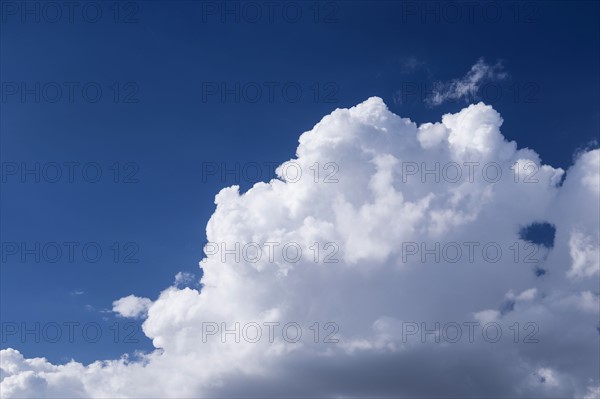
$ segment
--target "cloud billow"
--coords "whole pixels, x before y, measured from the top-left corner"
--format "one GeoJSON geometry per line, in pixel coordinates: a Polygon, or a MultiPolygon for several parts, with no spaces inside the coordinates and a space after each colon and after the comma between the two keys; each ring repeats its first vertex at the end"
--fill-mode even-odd
{"type": "Polygon", "coordinates": [[[200,264],[203,270],[200,290],[173,284],[152,301],[132,296],[115,302],[115,309],[122,317],[144,317],[143,330],[157,349],[139,358],[54,365],[43,359],[27,359],[14,349],[2,350],[1,397],[219,397],[384,395],[411,396],[580,397],[597,393],[599,384],[598,337],[600,150],[583,151],[568,172],[542,164],[537,153],[506,140],[500,130],[502,118],[492,107],[479,103],[442,117],[442,121],[420,125],[391,113],[381,99],[374,97],[350,109],[338,109],[323,118],[312,130],[302,134],[294,161],[303,175],[292,183],[281,166],[276,180],[256,184],[244,194],[235,186],[222,189],[215,197],[216,209],[206,227],[207,240],[231,251],[271,247],[270,256],[214,254],[214,245],[200,264]],[[556,230],[552,247],[529,247],[519,231],[534,223],[550,223],[556,230]],[[291,243],[303,253],[292,262],[282,248],[291,243]],[[325,182],[326,164],[334,164],[335,180],[325,182]],[[328,250],[337,262],[322,262],[328,250]],[[540,265],[547,273],[535,274],[540,265]]]}

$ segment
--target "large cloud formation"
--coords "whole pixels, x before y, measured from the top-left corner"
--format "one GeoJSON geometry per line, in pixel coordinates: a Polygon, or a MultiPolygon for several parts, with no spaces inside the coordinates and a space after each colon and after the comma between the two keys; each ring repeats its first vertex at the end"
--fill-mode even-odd
{"type": "Polygon", "coordinates": [[[121,316],[146,317],[142,328],[157,349],[140,357],[96,362],[86,366],[75,361],[57,366],[42,358],[26,359],[13,348],[1,351],[1,397],[136,397],[385,396],[597,397],[599,392],[599,246],[600,150],[581,152],[568,172],[542,164],[536,152],[506,141],[500,131],[502,118],[492,107],[479,103],[420,126],[389,111],[381,99],[374,97],[350,109],[337,109],[300,137],[296,159],[276,170],[280,179],[258,184],[242,195],[236,186],[225,188],[215,197],[216,209],[206,228],[208,242],[200,290],[171,286],[153,301],[131,296],[114,303],[121,316]],[[530,245],[519,232],[532,223],[549,223],[557,230],[552,247],[530,245]]]}

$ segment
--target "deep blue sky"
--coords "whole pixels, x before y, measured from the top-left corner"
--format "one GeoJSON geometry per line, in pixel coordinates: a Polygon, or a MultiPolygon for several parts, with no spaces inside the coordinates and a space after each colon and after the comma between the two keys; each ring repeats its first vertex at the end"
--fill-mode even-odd
{"type": "MultiPolygon", "coordinates": [[[[21,15],[22,2],[3,1],[0,30],[2,95],[0,153],[4,167],[52,163],[80,162],[71,184],[64,165],[60,183],[36,182],[34,176],[5,175],[1,187],[1,242],[21,244],[79,242],[73,263],[65,252],[58,263],[35,262],[32,254],[22,262],[18,255],[5,255],[1,265],[1,320],[6,323],[79,322],[73,344],[65,336],[56,344],[42,337],[37,345],[32,334],[23,342],[18,335],[1,341],[1,347],[16,347],[28,357],[45,356],[54,362],[72,358],[85,362],[151,347],[140,331],[133,336],[141,342],[113,344],[112,323],[124,321],[105,311],[115,299],[131,294],[153,298],[182,270],[198,275],[206,224],[214,208],[214,196],[221,187],[239,182],[245,190],[252,182],[202,178],[202,162],[248,163],[281,162],[293,157],[299,135],[337,107],[350,107],[373,95],[382,96],[392,111],[419,122],[438,121],[444,113],[461,110],[464,101],[428,107],[417,93],[394,102],[394,94],[403,87],[423,86],[423,93],[432,82],[462,77],[481,56],[490,64],[501,61],[510,78],[498,83],[502,97],[489,101],[504,117],[503,134],[523,147],[535,148],[545,163],[568,168],[574,152],[598,137],[600,119],[599,2],[486,2],[471,13],[467,3],[452,3],[454,10],[439,3],[366,1],[350,2],[287,2],[275,8],[270,22],[267,2],[254,2],[264,15],[254,23],[252,9],[240,10],[244,3],[228,2],[230,9],[240,7],[238,16],[218,14],[222,3],[193,1],[119,2],[117,23],[113,2],[78,4],[70,23],[68,9],[62,8],[62,18],[53,24],[54,10],[43,8],[43,2],[27,2],[33,14],[21,15]],[[204,90],[216,83],[248,90],[237,104],[232,93],[223,99],[204,90]],[[104,335],[100,343],[87,343],[81,336],[81,324],[100,322],[104,335]],[[104,251],[98,263],[86,262],[81,255],[81,245],[96,241],[104,251]],[[81,175],[81,164],[99,163],[103,174],[98,183],[85,182],[81,175]],[[121,252],[138,248],[137,263],[114,262],[111,247],[117,241],[121,252]],[[93,103],[82,96],[84,85],[102,88],[102,99],[93,103]],[[252,81],[262,87],[262,97],[252,104],[252,81]],[[33,89],[40,82],[40,101],[23,89],[33,89]],[[294,95],[294,86],[303,90],[297,103],[286,99],[294,95]],[[97,4],[103,10],[99,22],[91,23],[97,4]],[[113,183],[114,163],[119,161],[119,183],[113,183]],[[273,101],[268,100],[268,81],[275,85],[273,101]],[[53,103],[55,85],[62,87],[62,95],[53,103]],[[75,84],[72,102],[66,81],[75,84]],[[122,182],[129,171],[137,182],[122,182]],[[302,16],[294,23],[294,10],[302,9],[302,16]],[[454,18],[453,10],[461,11],[462,17],[454,18]],[[291,87],[286,98],[281,87],[291,87]],[[115,81],[120,91],[115,102],[115,81]],[[206,13],[217,6],[217,15],[206,13]],[[282,16],[284,4],[289,16],[282,16]]],[[[270,178],[266,166],[262,180],[270,178]]]]}

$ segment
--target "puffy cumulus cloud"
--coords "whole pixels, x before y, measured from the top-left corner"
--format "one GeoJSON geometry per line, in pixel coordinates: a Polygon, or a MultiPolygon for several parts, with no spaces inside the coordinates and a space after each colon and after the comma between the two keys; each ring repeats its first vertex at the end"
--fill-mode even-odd
{"type": "Polygon", "coordinates": [[[112,310],[120,316],[128,318],[138,318],[142,317],[146,315],[148,309],[152,303],[151,299],[138,297],[133,295],[130,295],[119,299],[113,302],[113,306],[112,310]]]}
{"type": "Polygon", "coordinates": [[[390,112],[380,98],[372,98],[350,109],[337,109],[300,137],[296,158],[278,168],[279,179],[255,185],[243,195],[236,186],[222,189],[215,198],[216,209],[208,223],[201,289],[171,285],[154,302],[134,297],[117,301],[114,310],[127,317],[148,312],[142,328],[157,349],[138,358],[54,366],[43,359],[26,359],[13,349],[2,351],[2,396],[146,397],[343,396],[450,396],[581,397],[598,391],[599,318],[591,309],[598,305],[597,265],[599,217],[599,150],[583,152],[567,172],[541,163],[538,154],[505,139],[500,130],[502,118],[494,109],[481,103],[443,117],[440,122],[419,126],[390,112]],[[534,246],[520,238],[521,228],[544,221],[556,227],[555,247],[534,246]]]}

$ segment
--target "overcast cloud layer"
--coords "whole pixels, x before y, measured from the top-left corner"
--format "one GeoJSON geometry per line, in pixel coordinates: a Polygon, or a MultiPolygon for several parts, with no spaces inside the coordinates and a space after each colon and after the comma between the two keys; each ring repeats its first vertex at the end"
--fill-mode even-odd
{"type": "MultiPolygon", "coordinates": [[[[398,396],[597,397],[599,390],[599,244],[600,150],[582,151],[568,171],[541,164],[538,154],[506,140],[500,132],[502,118],[492,107],[479,103],[443,117],[442,121],[419,126],[390,112],[381,99],[374,97],[350,109],[337,109],[300,137],[294,167],[303,170],[299,181],[291,182],[292,168],[279,167],[280,180],[258,184],[242,195],[236,186],[225,188],[216,196],[216,209],[206,228],[208,241],[234,248],[236,243],[275,243],[272,260],[265,250],[256,262],[251,248],[238,262],[230,255],[225,262],[213,246],[206,246],[201,291],[174,284],[153,300],[131,296],[115,301],[113,310],[124,317],[145,317],[144,331],[157,350],[133,359],[99,361],[87,366],[74,362],[55,366],[42,358],[26,359],[15,349],[1,351],[1,397],[160,397],[393,395],[398,396]],[[534,222],[548,222],[557,228],[553,248],[533,248],[520,238],[520,229],[534,222]],[[237,322],[242,326],[263,326],[258,342],[218,334],[206,336],[207,329],[223,324],[232,330],[237,322]],[[281,249],[287,243],[297,243],[303,250],[298,262],[287,261],[281,249]],[[294,330],[282,335],[282,325],[293,322],[302,327],[302,337],[293,344],[294,330]],[[449,251],[423,257],[419,245],[434,248],[436,242],[449,251]],[[420,171],[434,169],[438,162],[440,181],[420,171]],[[310,327],[319,322],[318,344],[310,327]],[[274,327],[273,342],[269,342],[268,324],[274,327]],[[314,242],[321,248],[314,263],[314,242]],[[422,336],[422,327],[438,332],[422,336]],[[456,164],[463,175],[456,182],[456,164]],[[455,263],[457,245],[463,252],[455,263]],[[320,173],[315,182],[315,162],[320,173]],[[494,327],[482,334],[485,325],[494,327]],[[503,335],[496,339],[498,326],[503,335]]],[[[256,333],[247,328],[246,339],[256,333]]]]}

